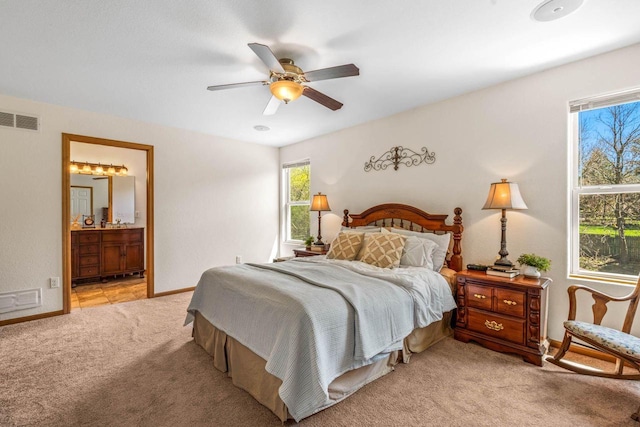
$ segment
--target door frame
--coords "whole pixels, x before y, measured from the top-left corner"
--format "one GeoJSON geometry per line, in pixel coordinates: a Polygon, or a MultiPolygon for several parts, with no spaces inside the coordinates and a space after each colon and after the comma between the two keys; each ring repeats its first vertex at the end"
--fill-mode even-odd
{"type": "Polygon", "coordinates": [[[147,298],[155,297],[154,281],[154,157],[152,145],[141,144],[72,134],[62,133],[62,229],[63,277],[63,313],[68,314],[71,310],[71,235],[70,194],[70,150],[71,142],[75,142],[146,151],[146,189],[147,217],[145,229],[146,235],[146,262],[147,298]]]}

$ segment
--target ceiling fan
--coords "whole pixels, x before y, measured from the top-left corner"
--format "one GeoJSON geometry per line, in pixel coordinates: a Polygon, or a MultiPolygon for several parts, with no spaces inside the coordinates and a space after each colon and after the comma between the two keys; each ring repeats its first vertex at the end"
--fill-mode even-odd
{"type": "Polygon", "coordinates": [[[353,64],[349,64],[306,72],[295,65],[293,60],[288,58],[277,59],[269,47],[258,43],[247,44],[269,69],[270,71],[268,80],[210,86],[206,89],[213,91],[241,87],[260,85],[268,85],[272,94],[271,98],[263,112],[264,116],[275,114],[281,101],[287,104],[303,95],[334,111],[340,109],[344,104],[304,84],[310,82],[359,75],[359,69],[353,64]]]}

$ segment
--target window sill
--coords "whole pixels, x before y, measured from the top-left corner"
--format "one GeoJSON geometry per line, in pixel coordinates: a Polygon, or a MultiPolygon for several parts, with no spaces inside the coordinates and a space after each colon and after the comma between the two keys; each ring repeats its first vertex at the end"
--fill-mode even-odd
{"type": "Polygon", "coordinates": [[[569,274],[568,278],[574,280],[583,280],[600,283],[614,284],[618,284],[632,286],[636,285],[637,280],[630,277],[628,278],[624,276],[615,277],[613,276],[607,276],[584,274],[569,274]]]}

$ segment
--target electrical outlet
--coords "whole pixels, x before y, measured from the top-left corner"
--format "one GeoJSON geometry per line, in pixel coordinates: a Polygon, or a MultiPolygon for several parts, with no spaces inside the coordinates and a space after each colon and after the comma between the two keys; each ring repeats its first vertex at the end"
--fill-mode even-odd
{"type": "Polygon", "coordinates": [[[239,255],[237,255],[236,258],[236,264],[241,264],[242,262],[242,257],[239,255]]]}
{"type": "Polygon", "coordinates": [[[60,286],[60,278],[58,277],[52,277],[48,280],[50,280],[50,288],[59,288],[60,286]]]}

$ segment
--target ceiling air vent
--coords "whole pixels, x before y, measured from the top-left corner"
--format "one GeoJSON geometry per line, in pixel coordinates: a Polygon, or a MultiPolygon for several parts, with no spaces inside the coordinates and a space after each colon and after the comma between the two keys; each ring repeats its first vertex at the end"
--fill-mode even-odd
{"type": "Polygon", "coordinates": [[[18,129],[33,131],[39,131],[39,126],[40,124],[38,116],[32,116],[23,114],[0,111],[0,127],[8,127],[18,129]]]}

